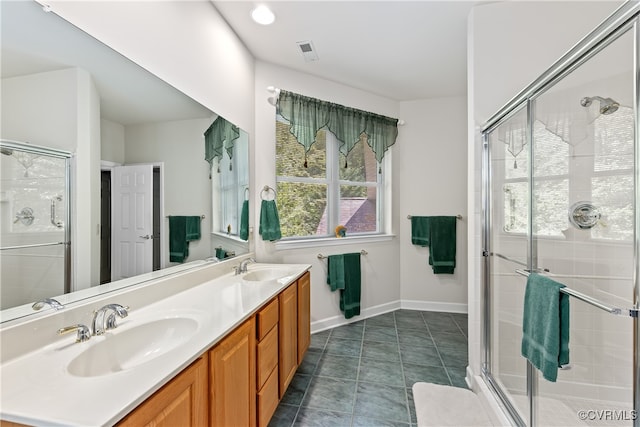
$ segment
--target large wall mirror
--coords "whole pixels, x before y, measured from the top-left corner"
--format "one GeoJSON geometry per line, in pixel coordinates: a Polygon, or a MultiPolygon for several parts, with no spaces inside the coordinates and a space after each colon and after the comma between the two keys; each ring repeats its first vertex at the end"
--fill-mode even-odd
{"type": "Polygon", "coordinates": [[[84,32],[34,2],[1,2],[1,57],[2,97],[0,175],[0,285],[3,322],[35,313],[30,304],[44,298],[56,298],[68,303],[192,267],[249,252],[248,237],[240,235],[242,206],[248,192],[248,134],[84,32]],[[224,149],[218,156],[205,160],[205,133],[223,121],[236,132],[221,143],[224,149]],[[68,168],[49,155],[47,149],[69,153],[68,168]],[[70,244],[66,244],[63,230],[68,230],[70,244]],[[44,151],[30,150],[34,146],[44,147],[44,151]],[[63,245],[48,247],[64,240],[63,245]],[[69,185],[64,187],[67,172],[69,185]],[[65,247],[71,248],[65,258],[65,247]]]}

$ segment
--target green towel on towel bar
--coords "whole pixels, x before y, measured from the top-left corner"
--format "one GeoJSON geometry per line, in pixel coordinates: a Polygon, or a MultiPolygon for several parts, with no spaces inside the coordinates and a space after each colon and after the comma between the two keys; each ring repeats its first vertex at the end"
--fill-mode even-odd
{"type": "Polygon", "coordinates": [[[169,240],[170,262],[176,262],[183,263],[189,254],[189,241],[198,240],[202,237],[200,229],[201,217],[197,216],[169,216],[169,240]]]}
{"type": "Polygon", "coordinates": [[[262,200],[260,216],[259,233],[265,241],[273,241],[281,239],[281,232],[279,218],[275,200],[262,200]]]}
{"type": "Polygon", "coordinates": [[[454,216],[436,216],[430,217],[429,226],[429,263],[432,267],[434,274],[453,274],[456,263],[456,238],[457,218],[454,216]]]}
{"type": "Polygon", "coordinates": [[[556,381],[558,367],[569,363],[569,296],[559,291],[566,286],[542,275],[531,273],[527,281],[524,302],[523,329],[521,348],[521,354],[542,372],[544,378],[552,382],[556,381]]]}
{"type": "Polygon", "coordinates": [[[429,246],[430,230],[430,217],[418,216],[411,216],[411,238],[412,244],[425,247],[429,246]]]}
{"type": "Polygon", "coordinates": [[[249,232],[249,201],[244,199],[242,206],[240,223],[239,238],[246,241],[248,240],[249,232]]]}
{"type": "Polygon", "coordinates": [[[360,314],[361,284],[361,276],[360,253],[347,253],[349,254],[331,255],[328,258],[328,266],[327,283],[332,291],[340,290],[340,310],[343,311],[345,318],[347,319],[360,314]]]}

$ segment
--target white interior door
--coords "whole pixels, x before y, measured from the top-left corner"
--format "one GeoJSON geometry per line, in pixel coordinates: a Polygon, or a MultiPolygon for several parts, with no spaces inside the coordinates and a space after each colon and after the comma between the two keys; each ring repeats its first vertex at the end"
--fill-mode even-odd
{"type": "Polygon", "coordinates": [[[112,180],[112,281],[152,271],[153,241],[152,231],[153,219],[153,165],[135,165],[133,166],[118,166],[113,169],[112,180]]]}

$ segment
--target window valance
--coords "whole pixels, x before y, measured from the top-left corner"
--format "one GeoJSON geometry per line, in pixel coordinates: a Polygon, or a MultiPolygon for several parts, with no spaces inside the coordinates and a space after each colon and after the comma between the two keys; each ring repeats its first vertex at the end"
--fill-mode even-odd
{"type": "Polygon", "coordinates": [[[346,156],[359,141],[363,133],[367,136],[367,142],[375,154],[376,160],[380,163],[389,147],[395,143],[397,136],[397,126],[398,120],[380,115],[344,106],[286,91],[281,89],[276,106],[277,112],[290,123],[289,131],[305,149],[305,154],[316,141],[316,135],[319,130],[325,127],[329,129],[341,143],[340,152],[346,156]]]}
{"type": "Polygon", "coordinates": [[[205,160],[209,162],[212,168],[213,164],[213,160],[217,157],[222,158],[223,154],[223,150],[226,150],[230,159],[232,158],[233,148],[234,141],[239,138],[240,134],[238,127],[220,116],[219,115],[204,133],[205,143],[205,160]]]}

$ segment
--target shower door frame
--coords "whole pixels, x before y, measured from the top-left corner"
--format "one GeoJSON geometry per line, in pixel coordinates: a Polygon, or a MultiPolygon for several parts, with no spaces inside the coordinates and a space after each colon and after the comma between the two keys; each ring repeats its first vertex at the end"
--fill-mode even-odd
{"type": "MultiPolygon", "coordinates": [[[[549,88],[613,42],[620,36],[628,31],[632,31],[634,39],[633,65],[634,150],[635,155],[634,176],[634,233],[633,308],[636,314],[633,318],[633,409],[637,415],[633,422],[634,427],[640,427],[640,324],[637,316],[640,303],[640,112],[640,2],[630,1],[625,3],[580,41],[546,71],[514,97],[489,119],[481,128],[482,156],[482,255],[484,259],[482,266],[482,290],[483,300],[482,323],[482,377],[494,395],[504,406],[512,421],[517,425],[537,426],[536,398],[537,394],[537,375],[531,363],[527,362],[527,394],[529,401],[529,414],[527,422],[522,419],[492,375],[491,352],[492,339],[491,332],[491,253],[492,213],[490,209],[491,191],[491,161],[489,147],[489,134],[524,108],[527,113],[527,143],[531,156],[532,144],[532,129],[533,101],[549,88]]],[[[535,244],[532,234],[531,205],[529,209],[528,252],[528,268],[536,268],[535,252],[531,246],[535,244]]]]}
{"type": "MultiPolygon", "coordinates": [[[[64,244],[64,269],[63,288],[64,294],[71,292],[71,276],[72,278],[71,263],[71,161],[73,154],[67,151],[6,139],[0,139],[0,145],[10,149],[27,153],[61,159],[65,161],[65,191],[66,193],[65,202],[64,235],[63,242],[53,242],[49,244],[40,244],[37,246],[52,246],[64,244]]],[[[25,248],[34,245],[24,245],[25,248]]]]}

